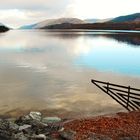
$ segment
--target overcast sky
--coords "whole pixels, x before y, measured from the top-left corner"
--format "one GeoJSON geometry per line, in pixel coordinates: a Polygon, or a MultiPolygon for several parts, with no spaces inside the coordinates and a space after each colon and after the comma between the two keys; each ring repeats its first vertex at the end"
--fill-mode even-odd
{"type": "Polygon", "coordinates": [[[115,17],[117,16],[140,12],[140,0],[1,0],[0,5],[0,22],[5,24],[11,27],[17,27],[26,24],[36,23],[36,22],[51,18],[68,17],[74,17],[83,19],[92,18],[97,18],[101,19],[115,17]]]}

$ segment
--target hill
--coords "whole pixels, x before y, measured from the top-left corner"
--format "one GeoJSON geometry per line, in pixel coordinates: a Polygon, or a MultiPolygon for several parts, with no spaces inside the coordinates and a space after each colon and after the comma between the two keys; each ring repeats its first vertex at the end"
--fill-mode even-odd
{"type": "Polygon", "coordinates": [[[111,20],[112,20],[112,18],[108,18],[106,19],[85,19],[84,21],[87,23],[102,23],[107,22],[111,20]]]}
{"type": "Polygon", "coordinates": [[[94,23],[90,24],[92,23],[76,24],[72,24],[68,23],[58,24],[53,25],[45,26],[42,28],[39,29],[83,29],[98,30],[140,30],[140,22],[125,22],[117,23],[107,22],[105,23],[94,23]]]}
{"type": "Polygon", "coordinates": [[[137,13],[133,14],[122,16],[117,17],[109,21],[112,22],[116,22],[114,23],[119,22],[136,22],[140,21],[140,13],[137,13]]]}
{"type": "Polygon", "coordinates": [[[140,30],[140,13],[136,13],[134,14],[128,15],[116,17],[117,18],[107,19],[101,19],[103,20],[97,19],[89,19],[83,20],[76,18],[66,18],[50,19],[34,24],[23,26],[19,29],[82,29],[105,30],[140,30]]]}
{"type": "Polygon", "coordinates": [[[44,27],[49,26],[59,24],[69,23],[70,24],[82,24],[86,22],[82,20],[77,18],[59,18],[57,19],[49,19],[35,24],[23,26],[19,28],[22,29],[35,29],[46,28],[44,27]]]}
{"type": "Polygon", "coordinates": [[[0,32],[5,32],[9,30],[9,28],[4,25],[0,23],[0,32]]]}

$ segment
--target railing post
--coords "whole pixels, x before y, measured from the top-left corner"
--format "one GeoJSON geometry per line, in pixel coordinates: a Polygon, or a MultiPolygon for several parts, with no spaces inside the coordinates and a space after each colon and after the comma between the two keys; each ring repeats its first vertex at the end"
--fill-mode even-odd
{"type": "Polygon", "coordinates": [[[109,81],[107,84],[107,95],[109,91],[109,81]]]}
{"type": "Polygon", "coordinates": [[[127,105],[127,109],[129,107],[129,103],[130,91],[131,87],[129,85],[128,88],[128,96],[127,105]]]}

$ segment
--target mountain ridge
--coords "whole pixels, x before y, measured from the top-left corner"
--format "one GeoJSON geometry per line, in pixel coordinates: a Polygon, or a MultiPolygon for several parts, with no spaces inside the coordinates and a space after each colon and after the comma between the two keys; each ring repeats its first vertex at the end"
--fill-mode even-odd
{"type": "Polygon", "coordinates": [[[45,20],[41,22],[39,22],[35,24],[28,25],[20,27],[20,29],[58,29],[56,28],[65,29],[76,29],[76,27],[82,29],[92,29],[93,26],[93,30],[94,29],[115,29],[115,25],[118,30],[120,25],[120,29],[131,29],[135,29],[135,27],[133,27],[131,28],[127,26],[136,26],[136,27],[139,31],[140,28],[138,24],[140,23],[140,13],[136,13],[132,14],[126,15],[122,16],[119,16],[114,18],[102,19],[89,19],[83,20],[76,18],[67,18],[49,19],[45,20]],[[127,28],[126,27],[122,25],[126,25],[127,27],[127,28]],[[92,24],[94,25],[91,25],[92,24]],[[85,27],[82,27],[83,26],[85,27]],[[110,28],[109,27],[110,25],[110,28]]]}
{"type": "Polygon", "coordinates": [[[35,24],[27,25],[20,27],[20,29],[39,29],[45,27],[43,26],[48,26],[58,24],[68,23],[75,24],[80,24],[85,23],[85,21],[77,18],[59,18],[57,19],[48,19],[41,22],[39,22],[35,24]]]}
{"type": "Polygon", "coordinates": [[[117,17],[111,20],[110,22],[131,22],[134,21],[132,22],[136,21],[140,21],[140,13],[133,13],[135,14],[131,14],[117,17]]]}

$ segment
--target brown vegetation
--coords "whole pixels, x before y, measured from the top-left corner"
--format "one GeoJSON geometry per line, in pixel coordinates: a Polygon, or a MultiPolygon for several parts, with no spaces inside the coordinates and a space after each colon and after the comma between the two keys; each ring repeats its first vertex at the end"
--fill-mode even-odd
{"type": "Polygon", "coordinates": [[[93,134],[102,135],[110,138],[114,140],[117,140],[123,137],[135,138],[139,140],[140,138],[140,111],[132,111],[134,112],[126,113],[117,113],[117,115],[113,116],[104,116],[100,117],[83,119],[79,119],[69,122],[65,124],[65,129],[67,129],[67,131],[71,131],[76,132],[75,140],[87,140],[93,134]]]}

